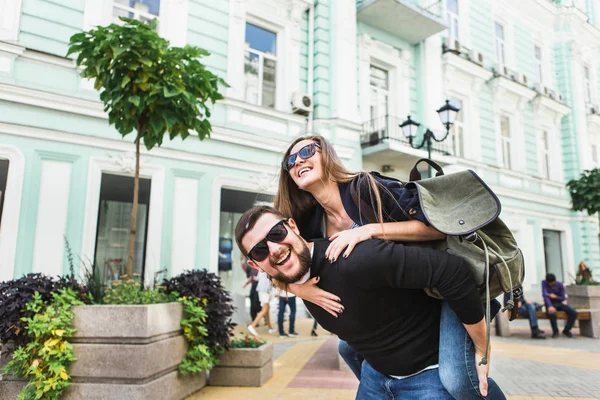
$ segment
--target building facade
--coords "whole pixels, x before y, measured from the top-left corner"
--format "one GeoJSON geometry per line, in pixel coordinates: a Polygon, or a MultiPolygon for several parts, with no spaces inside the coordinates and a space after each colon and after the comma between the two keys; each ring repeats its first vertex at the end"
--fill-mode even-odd
{"type": "Polygon", "coordinates": [[[526,290],[538,294],[540,281],[547,271],[570,283],[579,260],[587,260],[592,267],[599,265],[598,219],[571,211],[565,182],[600,163],[600,6],[595,1],[485,0],[167,0],[0,0],[0,281],[37,271],[56,276],[69,270],[64,241],[87,264],[95,262],[109,280],[121,275],[126,254],[133,185],[134,145],[111,128],[91,82],[81,79],[72,59],[65,56],[71,34],[116,21],[119,15],[143,19],[158,18],[158,32],[176,46],[191,44],[212,52],[205,64],[227,82],[226,99],[214,106],[212,138],[200,142],[197,137],[169,142],[142,155],[135,270],[150,284],[158,272],[170,277],[187,269],[204,268],[219,273],[229,289],[243,296],[244,273],[240,267],[240,254],[232,240],[236,221],[250,205],[273,201],[282,154],[293,139],[306,132],[318,132],[333,142],[343,162],[352,170],[378,170],[405,180],[412,165],[428,152],[411,147],[398,125],[409,115],[441,137],[446,134],[435,110],[447,99],[461,110],[447,140],[433,145],[432,157],[448,171],[472,168],[498,193],[503,205],[502,217],[514,231],[526,257],[526,290]]]}

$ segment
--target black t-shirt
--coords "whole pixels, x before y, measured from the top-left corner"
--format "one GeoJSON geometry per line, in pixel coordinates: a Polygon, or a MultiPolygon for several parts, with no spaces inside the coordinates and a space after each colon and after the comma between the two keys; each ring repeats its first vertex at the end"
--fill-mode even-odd
{"type": "Polygon", "coordinates": [[[440,301],[425,295],[424,288],[435,288],[444,296],[463,323],[474,324],[483,318],[482,305],[469,269],[462,259],[443,252],[379,240],[370,240],[359,243],[347,259],[342,257],[332,264],[325,257],[325,251],[329,243],[327,239],[315,240],[310,276],[320,276],[319,287],[340,297],[346,310],[336,319],[320,307],[305,301],[306,306],[318,323],[344,340],[374,368],[385,375],[405,376],[412,374],[438,362],[439,341],[440,301]]]}

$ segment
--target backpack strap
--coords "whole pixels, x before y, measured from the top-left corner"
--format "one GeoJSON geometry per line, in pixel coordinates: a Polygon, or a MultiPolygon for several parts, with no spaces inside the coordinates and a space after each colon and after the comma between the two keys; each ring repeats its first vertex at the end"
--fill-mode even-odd
{"type": "Polygon", "coordinates": [[[436,163],[435,162],[431,160],[426,158],[422,158],[417,161],[414,166],[411,170],[409,176],[409,180],[410,182],[417,181],[421,180],[421,174],[417,167],[422,162],[424,162],[428,164],[437,171],[435,176],[440,176],[444,175],[443,169],[436,163]]]}

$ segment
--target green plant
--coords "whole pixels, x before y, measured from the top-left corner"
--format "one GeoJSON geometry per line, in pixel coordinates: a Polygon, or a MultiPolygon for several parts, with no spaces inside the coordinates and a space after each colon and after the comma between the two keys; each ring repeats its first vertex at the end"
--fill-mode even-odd
{"type": "Polygon", "coordinates": [[[82,300],[86,297],[84,289],[71,277],[63,278],[52,278],[39,273],[30,273],[18,279],[0,283],[0,343],[6,344],[11,341],[17,346],[23,345],[29,341],[28,334],[25,325],[24,317],[31,317],[33,314],[26,309],[26,305],[34,300],[34,294],[36,293],[41,297],[42,301],[50,301],[54,293],[68,287],[73,289],[79,299],[82,300]]]}
{"type": "Polygon", "coordinates": [[[220,278],[216,275],[203,270],[195,270],[191,271],[186,271],[179,275],[168,280],[165,280],[162,285],[167,293],[178,292],[181,296],[190,297],[196,297],[202,299],[206,299],[205,310],[207,317],[206,323],[207,335],[205,340],[207,345],[214,354],[220,354],[227,350],[234,325],[231,320],[234,309],[229,293],[222,285],[220,278]]]}
{"type": "Polygon", "coordinates": [[[179,300],[183,307],[184,316],[181,322],[184,332],[184,336],[188,344],[188,350],[185,358],[179,365],[178,369],[183,374],[195,374],[204,371],[208,371],[214,367],[218,361],[214,352],[207,346],[206,339],[208,332],[205,326],[207,319],[207,315],[204,308],[206,304],[206,299],[200,299],[196,297],[181,297],[179,300]]]}
{"type": "Polygon", "coordinates": [[[135,305],[165,303],[171,301],[172,297],[156,289],[144,289],[139,281],[125,277],[119,281],[114,281],[102,300],[103,304],[122,305],[135,305]]]}
{"type": "Polygon", "coordinates": [[[52,299],[50,303],[44,301],[40,293],[36,292],[33,296],[33,300],[25,306],[27,313],[31,313],[32,317],[24,317],[25,328],[32,341],[19,347],[14,351],[11,361],[4,368],[4,372],[30,380],[17,399],[23,400],[34,399],[58,399],[64,390],[70,386],[69,366],[71,362],[75,360],[73,347],[66,339],[72,336],[75,330],[71,326],[74,315],[70,308],[74,305],[84,304],[77,297],[77,293],[70,288],[65,288],[56,293],[52,293],[52,299]]]}
{"type": "Polygon", "coordinates": [[[261,338],[251,337],[244,333],[242,338],[235,338],[231,340],[229,347],[232,348],[257,348],[267,343],[261,338]]]}
{"type": "Polygon", "coordinates": [[[171,140],[177,137],[185,140],[191,131],[196,131],[200,140],[205,139],[211,132],[209,101],[213,104],[224,97],[218,91],[220,84],[226,85],[224,81],[206,69],[199,59],[210,54],[203,49],[187,46],[182,48],[170,47],[168,41],[160,37],[156,31],[157,24],[155,20],[148,24],[127,18],[119,18],[125,23],[97,27],[89,31],[75,34],[70,39],[68,54],[77,54],[76,65],[82,68],[81,77],[95,80],[95,89],[101,90],[100,97],[104,104],[104,110],[108,111],[109,121],[123,137],[135,130],[136,158],[133,204],[130,229],[129,250],[126,274],[132,277],[136,221],[138,204],[140,144],[142,140],[148,150],[161,145],[167,131],[171,140]]]}
{"type": "Polygon", "coordinates": [[[570,193],[572,200],[572,208],[576,211],[586,210],[590,216],[600,212],[600,168],[596,168],[591,170],[585,170],[579,179],[575,180],[570,180],[566,185],[570,193]]]}

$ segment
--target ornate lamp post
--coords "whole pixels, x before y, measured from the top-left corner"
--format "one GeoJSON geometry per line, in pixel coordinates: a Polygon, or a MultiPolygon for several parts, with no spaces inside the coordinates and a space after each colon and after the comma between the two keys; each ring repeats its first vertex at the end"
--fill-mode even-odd
{"type": "Polygon", "coordinates": [[[418,130],[421,124],[411,119],[410,115],[408,115],[408,119],[400,124],[403,134],[409,141],[409,143],[413,148],[418,149],[423,148],[426,144],[428,153],[428,158],[431,159],[431,152],[432,140],[438,142],[442,142],[448,137],[450,129],[460,109],[454,105],[450,104],[449,100],[446,100],[444,105],[437,110],[436,110],[440,117],[442,123],[446,129],[446,134],[439,140],[429,128],[425,128],[426,130],[423,136],[421,143],[417,145],[413,142],[414,138],[417,136],[418,130]]]}

